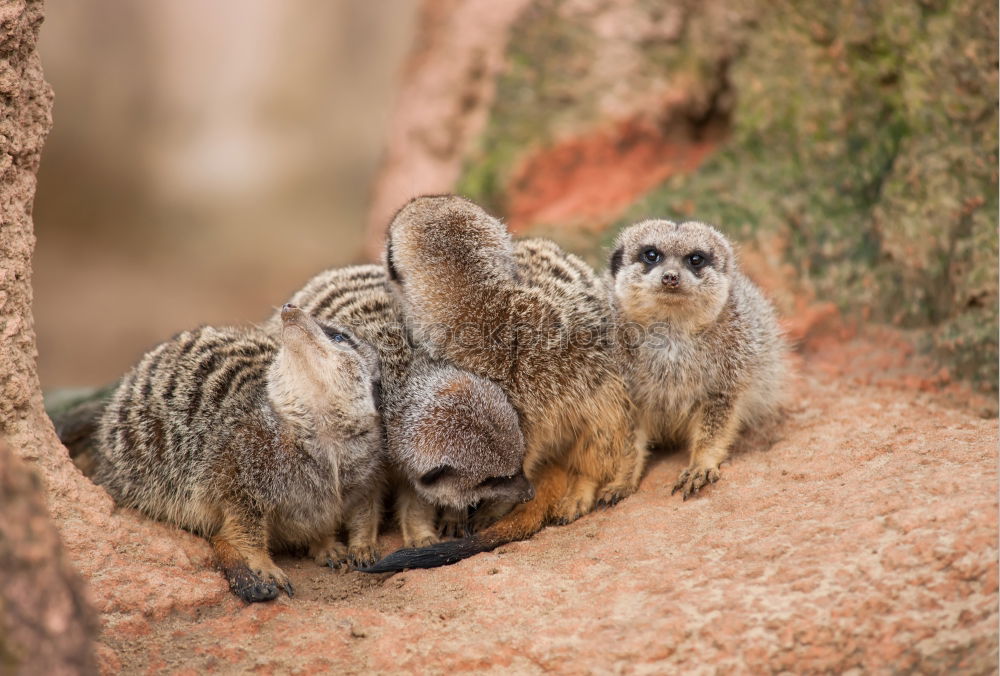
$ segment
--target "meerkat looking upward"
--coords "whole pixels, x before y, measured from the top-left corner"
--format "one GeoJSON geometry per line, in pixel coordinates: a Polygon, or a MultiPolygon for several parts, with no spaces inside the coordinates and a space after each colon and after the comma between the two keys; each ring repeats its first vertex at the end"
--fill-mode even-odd
{"type": "Polygon", "coordinates": [[[719,467],[740,429],[774,418],[780,407],[785,373],[786,347],[771,304],[739,268],[731,243],[716,229],[701,223],[648,220],[627,228],[617,237],[609,266],[610,283],[627,339],[630,390],[636,409],[638,436],[654,443],[688,445],[691,461],[674,486],[686,499],[720,478],[719,467]]]}
{"type": "MultiPolygon", "coordinates": [[[[447,534],[463,533],[468,526],[464,518],[467,507],[478,504],[516,504],[531,498],[534,490],[523,473],[524,444],[517,413],[502,388],[489,380],[433,358],[412,341],[395,298],[389,288],[385,269],[374,264],[321,271],[290,299],[313,317],[347,327],[378,352],[382,369],[380,409],[383,415],[397,500],[396,509],[405,547],[420,547],[437,541],[436,506],[444,509],[443,529],[447,534]]],[[[276,317],[268,325],[273,329],[276,317]]]]}
{"type": "Polygon", "coordinates": [[[306,546],[317,563],[335,565],[345,560],[361,567],[377,558],[376,539],[381,509],[384,460],[382,433],[373,393],[379,367],[373,351],[342,328],[319,324],[296,307],[287,304],[281,311],[282,330],[277,341],[262,330],[206,327],[181,333],[150,351],[125,375],[103,413],[94,450],[94,481],[105,487],[117,503],[208,537],[231,590],[247,602],[272,600],[280,590],[293,594],[288,576],[271,560],[270,551],[306,546]],[[342,528],[349,534],[346,549],[336,538],[342,528]]]}
{"type": "Polygon", "coordinates": [[[440,543],[423,552],[399,551],[366,571],[373,572],[447,564],[510,541],[528,537],[548,523],[567,523],[592,510],[597,503],[613,503],[637,489],[645,454],[634,445],[628,395],[619,354],[613,340],[613,309],[605,287],[595,272],[580,259],[543,240],[512,241],[504,225],[470,201],[454,196],[419,197],[402,208],[390,223],[386,259],[389,276],[417,342],[433,354],[501,385],[520,414],[526,444],[524,469],[536,490],[536,497],[465,543],[440,543]]]}

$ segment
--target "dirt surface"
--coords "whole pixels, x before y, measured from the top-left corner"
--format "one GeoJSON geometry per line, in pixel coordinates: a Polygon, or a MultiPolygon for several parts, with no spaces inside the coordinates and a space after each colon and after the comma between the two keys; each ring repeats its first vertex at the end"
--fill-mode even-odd
{"type": "Polygon", "coordinates": [[[693,171],[717,145],[720,131],[710,131],[697,141],[687,134],[671,139],[663,134],[663,125],[639,118],[625,120],[578,138],[568,139],[527,159],[517,171],[508,195],[507,222],[512,232],[519,232],[532,225],[557,224],[561,226],[603,226],[619,217],[628,206],[671,175],[693,171]]]}
{"type": "MultiPolygon", "coordinates": [[[[998,666],[997,405],[916,356],[911,337],[896,330],[846,325],[829,305],[793,296],[778,299],[800,348],[788,421],[774,440],[750,440],[723,470],[723,480],[687,503],[669,492],[686,459],[676,454],[655,457],[637,493],[617,506],[448,568],[374,577],[323,569],[304,559],[280,558],[298,590],[297,597],[249,607],[230,594],[204,540],[122,509],[74,468],[41,412],[30,311],[31,197],[50,101],[32,46],[41,8],[30,1],[0,10],[12,70],[0,69],[2,115],[14,154],[4,155],[0,277],[1,379],[0,430],[11,448],[40,474],[67,555],[87,583],[87,594],[101,621],[96,657],[103,673],[186,673],[258,671],[262,673],[556,672],[873,671],[995,673],[998,666]]],[[[396,130],[386,172],[396,177],[380,186],[383,200],[401,200],[408,185],[422,193],[427,175],[446,185],[459,170],[447,144],[472,139],[475,115],[463,116],[453,97],[427,95],[428,107],[396,130]],[[442,143],[430,140],[449,161],[441,166],[410,162],[401,144],[422,128],[445,133],[442,143]]],[[[449,48],[428,51],[422,59],[442,64],[440,71],[414,66],[411,97],[475,80],[475,95],[489,96],[491,78],[474,74],[496,62],[503,41],[481,53],[482,32],[507,26],[516,11],[462,30],[465,7],[499,7],[499,3],[439,3],[437,17],[452,29],[427,39],[449,48]]],[[[785,284],[771,281],[773,295],[791,293],[785,284]]],[[[382,541],[385,552],[399,544],[391,535],[382,541]]]]}
{"type": "MultiPolygon", "coordinates": [[[[296,586],[296,597],[248,607],[229,593],[221,575],[211,568],[208,544],[193,536],[112,508],[109,498],[76,473],[66,472],[53,492],[53,508],[74,561],[87,578],[104,626],[98,651],[103,672],[168,672],[243,671],[317,673],[494,671],[498,673],[687,671],[708,672],[718,669],[819,671],[851,669],[992,672],[997,669],[997,420],[976,414],[977,397],[912,368],[913,360],[899,359],[899,336],[869,335],[848,338],[845,353],[814,335],[801,355],[788,421],[775,442],[753,441],[724,468],[723,481],[686,503],[669,491],[685,460],[679,455],[655,456],[637,494],[612,508],[448,568],[375,577],[320,568],[306,559],[280,558],[296,586]],[[871,377],[877,363],[886,377],[871,377]]],[[[386,552],[399,544],[392,535],[382,541],[386,552]]]]}

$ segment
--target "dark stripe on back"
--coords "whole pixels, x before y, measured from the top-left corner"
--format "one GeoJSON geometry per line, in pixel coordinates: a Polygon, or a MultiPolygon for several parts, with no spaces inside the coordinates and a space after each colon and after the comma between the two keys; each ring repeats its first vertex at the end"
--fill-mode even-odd
{"type": "Polygon", "coordinates": [[[173,399],[177,382],[177,377],[180,370],[180,365],[184,359],[198,343],[201,333],[196,334],[188,334],[188,338],[174,358],[170,376],[166,387],[164,391],[163,400],[169,404],[173,399]]]}
{"type": "Polygon", "coordinates": [[[330,309],[333,302],[340,299],[345,296],[349,296],[348,303],[362,292],[370,291],[383,288],[384,284],[383,280],[379,279],[373,282],[353,287],[335,286],[314,309],[307,311],[312,315],[321,319],[333,319],[337,317],[340,310],[345,304],[338,305],[336,309],[330,309]]]}

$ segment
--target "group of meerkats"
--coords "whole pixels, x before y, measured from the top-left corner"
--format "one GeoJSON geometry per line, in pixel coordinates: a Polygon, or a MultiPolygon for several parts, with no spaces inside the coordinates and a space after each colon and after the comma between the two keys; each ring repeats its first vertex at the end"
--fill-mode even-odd
{"type": "Polygon", "coordinates": [[[690,449],[690,462],[673,487],[687,498],[720,478],[719,468],[739,431],[773,420],[780,406],[786,348],[771,305],[740,271],[732,246],[718,230],[700,223],[648,220],[629,227],[618,236],[604,276],[546,239],[512,240],[503,223],[460,196],[415,198],[397,213],[389,226],[384,263],[329,270],[314,277],[263,325],[246,328],[202,328],[181,333],[150,351],[120,380],[99,412],[94,439],[73,459],[119,503],[207,537],[233,592],[246,601],[266,601],[294,588],[270,555],[275,550],[306,551],[319,564],[377,572],[444,565],[535,533],[547,524],[567,524],[601,505],[611,505],[637,490],[650,446],[682,446],[690,449]],[[377,535],[387,495],[392,494],[405,548],[379,561],[377,535]]]}

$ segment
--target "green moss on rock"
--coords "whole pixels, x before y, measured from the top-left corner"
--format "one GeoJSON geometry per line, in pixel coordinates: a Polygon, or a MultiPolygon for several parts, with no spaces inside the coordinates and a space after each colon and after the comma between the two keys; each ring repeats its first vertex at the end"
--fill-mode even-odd
{"type": "Polygon", "coordinates": [[[730,119],[729,139],[695,174],[673,176],[631,208],[618,226],[646,217],[696,218],[718,224],[738,238],[775,235],[787,244],[785,255],[805,284],[846,311],[924,330],[927,346],[958,374],[997,390],[998,337],[997,122],[997,6],[968,0],[901,3],[889,0],[819,2],[679,3],[670,10],[655,2],[612,3],[540,0],[517,22],[486,131],[468,161],[458,189],[502,214],[519,160],[560,137],[599,127],[614,115],[614,101],[640,100],[650,92],[686,88],[694,113],[722,114],[730,119]],[[630,28],[616,33],[615,21],[630,28]]]}
{"type": "Polygon", "coordinates": [[[969,1],[932,5],[886,2],[795,3],[791,5],[762,5],[757,28],[750,33],[744,56],[733,64],[731,75],[738,92],[730,143],[695,175],[670,179],[630,211],[626,221],[649,215],[692,215],[735,232],[761,229],[783,233],[790,244],[787,255],[820,294],[848,310],[870,309],[872,317],[928,330],[929,344],[961,375],[997,388],[997,8],[969,1]]]}

